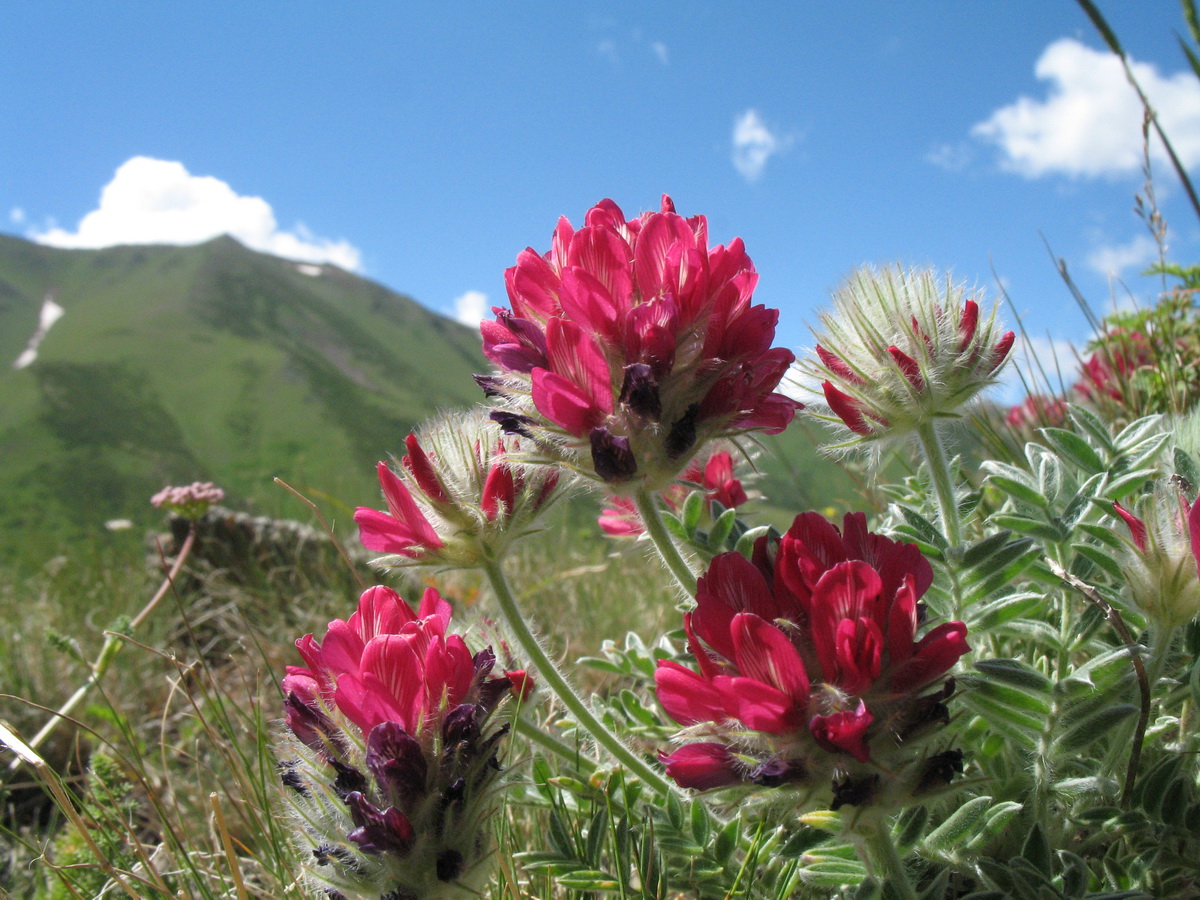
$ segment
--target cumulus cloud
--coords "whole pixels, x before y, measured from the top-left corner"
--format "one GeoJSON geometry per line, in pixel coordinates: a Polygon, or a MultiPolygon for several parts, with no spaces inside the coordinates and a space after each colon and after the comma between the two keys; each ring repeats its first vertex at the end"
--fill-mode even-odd
{"type": "Polygon", "coordinates": [[[1094,271],[1103,276],[1120,277],[1125,270],[1135,268],[1140,271],[1159,257],[1159,245],[1149,234],[1142,234],[1123,244],[1102,245],[1094,249],[1087,257],[1087,265],[1094,271]]]}
{"type": "Polygon", "coordinates": [[[489,311],[488,299],[485,293],[471,289],[453,300],[453,314],[456,321],[468,326],[477,327],[489,311]]]}
{"type": "Polygon", "coordinates": [[[790,144],[790,139],[782,137],[770,129],[757,111],[751,107],[736,117],[732,133],[732,161],[735,168],[747,181],[753,183],[760,178],[769,159],[773,156],[786,150],[790,144]]]}
{"type": "MultiPolygon", "coordinates": [[[[1137,172],[1142,162],[1142,105],[1127,80],[1120,60],[1111,53],[1094,50],[1068,37],[1048,45],[1034,67],[1037,78],[1048,83],[1046,96],[1041,100],[1023,96],[971,128],[972,136],[999,146],[1004,167],[1030,178],[1054,174],[1089,177],[1137,172]]],[[[1163,76],[1153,64],[1131,62],[1133,73],[1157,111],[1161,123],[1185,166],[1200,163],[1200,86],[1193,75],[1182,73],[1163,76]]],[[[1151,142],[1154,157],[1166,159],[1156,140],[1151,142]]]]}
{"type": "Polygon", "coordinates": [[[120,165],[111,181],[103,188],[98,208],[85,215],[74,231],[53,227],[30,235],[37,242],[66,248],[96,248],[122,244],[194,244],[226,233],[252,249],[308,263],[332,263],[351,271],[361,271],[361,253],[344,239],[335,241],[315,236],[300,223],[292,230],[279,229],[271,205],[260,197],[238,195],[228,184],[214,177],[191,175],[181,163],[138,156],[120,165]]]}

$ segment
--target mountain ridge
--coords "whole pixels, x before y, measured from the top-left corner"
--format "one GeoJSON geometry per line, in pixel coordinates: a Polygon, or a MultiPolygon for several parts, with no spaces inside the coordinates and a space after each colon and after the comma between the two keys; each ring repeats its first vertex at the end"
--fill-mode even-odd
{"type": "Polygon", "coordinates": [[[164,483],[216,479],[249,510],[277,514],[291,499],[271,482],[275,475],[350,505],[376,502],[373,462],[402,447],[405,434],[438,409],[471,405],[482,398],[470,375],[486,368],[476,332],[420,306],[410,298],[331,265],[318,267],[258,253],[225,236],[192,246],[136,245],[89,250],[51,248],[0,234],[0,489],[0,528],[10,535],[49,531],[68,538],[115,518],[147,521],[147,498],[164,483]],[[11,368],[36,330],[46,296],[64,309],[26,368],[11,368]]]}

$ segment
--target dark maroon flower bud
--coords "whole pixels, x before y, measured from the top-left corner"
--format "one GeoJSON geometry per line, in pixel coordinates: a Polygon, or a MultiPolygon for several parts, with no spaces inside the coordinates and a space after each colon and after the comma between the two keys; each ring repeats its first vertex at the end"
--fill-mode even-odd
{"type": "Polygon", "coordinates": [[[381,811],[360,792],[352,792],[344,799],[357,828],[348,835],[348,839],[356,843],[363,852],[370,853],[394,852],[402,855],[410,849],[414,840],[414,833],[406,816],[393,806],[381,811]]]}
{"type": "Polygon", "coordinates": [[[662,407],[658,384],[649,365],[642,363],[628,365],[624,371],[624,378],[619,401],[628,406],[636,415],[658,422],[662,414],[662,407]]]}
{"type": "Polygon", "coordinates": [[[404,809],[413,809],[425,795],[427,781],[428,765],[419,742],[396,722],[383,722],[373,728],[367,740],[366,764],[380,786],[389,791],[395,804],[404,809]]]}
{"type": "Polygon", "coordinates": [[[848,776],[833,780],[833,800],[829,809],[836,811],[843,806],[865,806],[869,804],[879,786],[880,780],[878,774],[856,778],[848,776]]]}
{"type": "Polygon", "coordinates": [[[926,791],[947,785],[951,782],[955,774],[960,774],[964,771],[963,752],[958,749],[951,749],[930,757],[913,793],[918,795],[926,791]]]}
{"type": "Polygon", "coordinates": [[[666,439],[665,448],[670,459],[679,459],[689,452],[695,444],[697,434],[696,429],[696,423],[701,408],[697,403],[689,406],[682,417],[673,424],[666,439]]]}
{"type": "Polygon", "coordinates": [[[614,483],[628,480],[636,474],[637,468],[636,459],[632,452],[628,438],[614,435],[605,427],[592,429],[590,437],[593,464],[595,472],[606,482],[614,483]]]}
{"type": "Polygon", "coordinates": [[[528,427],[535,421],[527,416],[494,409],[489,415],[489,418],[498,425],[507,434],[533,439],[533,434],[528,427]]]}

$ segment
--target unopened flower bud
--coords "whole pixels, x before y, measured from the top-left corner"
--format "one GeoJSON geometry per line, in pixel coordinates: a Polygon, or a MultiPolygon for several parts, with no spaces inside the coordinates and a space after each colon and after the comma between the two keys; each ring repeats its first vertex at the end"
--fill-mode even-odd
{"type": "Polygon", "coordinates": [[[888,268],[881,271],[859,270],[834,296],[834,311],[822,315],[815,360],[810,359],[803,367],[820,381],[829,413],[820,417],[847,430],[843,447],[902,436],[938,419],[959,415],[959,408],[995,380],[997,372],[1009,356],[1015,337],[1012,331],[1001,333],[993,310],[983,315],[977,300],[967,296],[964,289],[927,271],[888,268]]]}

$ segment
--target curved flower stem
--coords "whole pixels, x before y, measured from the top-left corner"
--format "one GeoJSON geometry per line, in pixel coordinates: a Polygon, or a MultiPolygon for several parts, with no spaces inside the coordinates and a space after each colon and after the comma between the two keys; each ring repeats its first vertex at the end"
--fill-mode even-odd
{"type": "Polygon", "coordinates": [[[930,422],[917,428],[917,435],[926,459],[938,504],[941,524],[949,544],[953,547],[962,544],[961,522],[957,499],[948,459],[934,423],[930,422]]]}
{"type": "Polygon", "coordinates": [[[528,626],[497,560],[487,560],[484,568],[501,610],[514,637],[535,669],[574,717],[579,725],[619,762],[657,793],[664,796],[671,793],[672,787],[669,782],[629,748],[598,719],[545,652],[528,626]]]}
{"type": "Polygon", "coordinates": [[[638,490],[635,495],[635,503],[645,531],[655,545],[660,557],[674,577],[676,581],[691,598],[696,596],[696,577],[669,534],[662,518],[657,500],[653,493],[643,490],[638,490]]]}
{"type": "MultiPolygon", "coordinates": [[[[99,654],[89,667],[90,673],[86,681],[58,709],[55,714],[33,737],[28,743],[29,748],[36,749],[64,721],[106,673],[121,646],[122,635],[108,631],[99,654]]],[[[193,522],[172,566],[155,594],[129,623],[127,631],[131,634],[151,614],[175,582],[195,543],[196,529],[193,522]]],[[[10,766],[10,771],[19,766],[21,759],[17,757],[10,766]]]]}
{"type": "Polygon", "coordinates": [[[570,745],[547,733],[534,722],[518,714],[514,721],[514,727],[515,731],[543,749],[559,757],[569,764],[577,767],[582,763],[590,763],[595,765],[596,761],[583,752],[580,748],[570,745]]]}
{"type": "Polygon", "coordinates": [[[910,880],[902,859],[892,838],[891,829],[887,820],[876,820],[873,825],[855,834],[856,847],[863,861],[871,871],[891,888],[891,895],[899,900],[918,900],[918,896],[910,880]]]}

